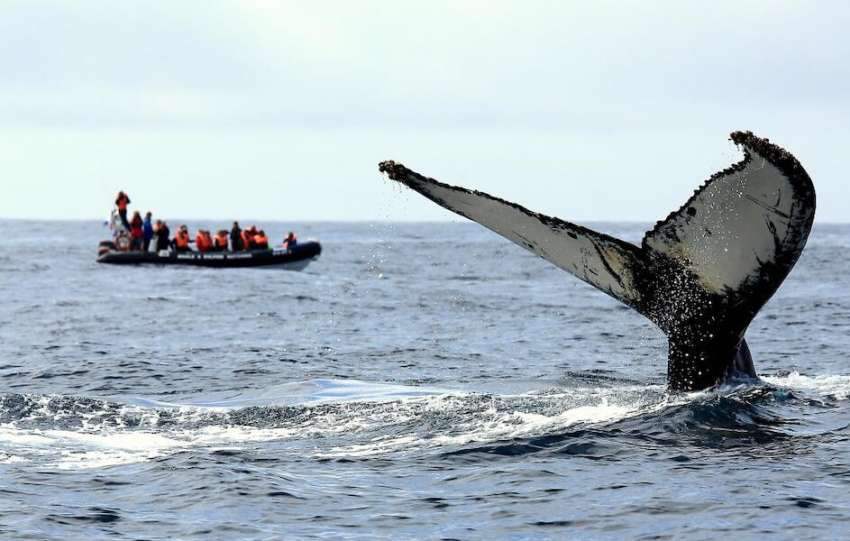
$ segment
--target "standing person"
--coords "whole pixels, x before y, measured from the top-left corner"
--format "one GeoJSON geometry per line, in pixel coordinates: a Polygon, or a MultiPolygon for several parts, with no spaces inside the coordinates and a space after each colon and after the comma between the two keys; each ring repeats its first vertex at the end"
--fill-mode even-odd
{"type": "Polygon", "coordinates": [[[230,242],[232,251],[241,251],[243,248],[242,236],[241,235],[242,231],[237,221],[233,221],[233,226],[230,232],[230,242]]]}
{"type": "Polygon", "coordinates": [[[169,250],[170,229],[165,221],[157,220],[154,230],[156,238],[156,244],[155,248],[157,252],[164,250],[169,250]]]}
{"type": "Polygon", "coordinates": [[[141,249],[144,234],[143,231],[143,221],[139,212],[135,211],[129,226],[131,240],[130,251],[137,251],[141,249]]]}
{"type": "Polygon", "coordinates": [[[130,225],[127,218],[127,206],[131,203],[130,199],[127,194],[123,191],[119,191],[116,199],[114,204],[118,207],[119,216],[124,226],[127,230],[130,230],[130,225]]]}
{"type": "Polygon", "coordinates": [[[152,214],[149,210],[144,217],[143,224],[143,245],[142,252],[148,252],[149,250],[150,244],[154,234],[152,222],[152,214]]]}

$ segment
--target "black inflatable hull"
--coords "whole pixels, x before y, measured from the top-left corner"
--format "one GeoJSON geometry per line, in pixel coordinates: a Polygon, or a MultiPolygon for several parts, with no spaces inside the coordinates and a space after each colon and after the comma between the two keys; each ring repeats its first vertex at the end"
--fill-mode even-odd
{"type": "Polygon", "coordinates": [[[168,265],[185,265],[218,268],[277,267],[294,270],[300,270],[307,266],[311,260],[321,254],[321,245],[313,240],[301,243],[289,250],[280,249],[258,250],[235,252],[210,252],[206,253],[192,252],[177,253],[171,252],[164,256],[153,252],[123,252],[110,250],[98,255],[97,263],[132,265],[145,264],[168,265]]]}

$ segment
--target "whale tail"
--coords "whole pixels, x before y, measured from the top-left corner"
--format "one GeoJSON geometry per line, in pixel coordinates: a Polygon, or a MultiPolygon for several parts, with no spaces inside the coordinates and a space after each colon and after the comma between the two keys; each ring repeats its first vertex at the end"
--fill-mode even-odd
{"type": "Polygon", "coordinates": [[[730,138],[743,149],[744,159],[708,179],[683,206],[669,215],[646,234],[638,246],[557,218],[536,213],[519,205],[480,192],[445,184],[418,174],[391,160],[380,163],[379,170],[447,209],[479,223],[549,261],[645,315],[669,337],[668,384],[675,390],[701,389],[716,384],[737,369],[755,376],[743,338],[748,324],[781,284],[803,251],[815,215],[815,191],[809,176],[792,154],[749,132],[734,132],[730,138]]]}

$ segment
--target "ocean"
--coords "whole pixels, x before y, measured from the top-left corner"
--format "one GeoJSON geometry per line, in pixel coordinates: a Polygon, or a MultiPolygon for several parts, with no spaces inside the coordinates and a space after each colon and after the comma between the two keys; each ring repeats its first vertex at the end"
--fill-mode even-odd
{"type": "MultiPolygon", "coordinates": [[[[665,389],[666,341],[644,318],[548,263],[473,223],[262,223],[275,241],[290,229],[323,242],[323,254],[304,271],[107,266],[95,264],[97,243],[109,233],[99,222],[0,221],[0,539],[170,540],[211,539],[678,539],[756,538],[845,539],[850,515],[850,278],[846,272],[850,225],[816,224],[803,256],[782,287],[751,324],[747,337],[761,382],[675,395],[665,389]]],[[[637,243],[648,224],[600,223],[594,228],[637,243]]],[[[216,229],[228,223],[188,223],[216,229]]]]}

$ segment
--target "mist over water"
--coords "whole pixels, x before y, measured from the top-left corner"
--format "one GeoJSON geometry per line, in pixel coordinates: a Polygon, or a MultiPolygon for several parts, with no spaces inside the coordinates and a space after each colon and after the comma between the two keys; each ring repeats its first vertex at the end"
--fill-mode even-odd
{"type": "MultiPolygon", "coordinates": [[[[261,224],[275,241],[291,228],[323,242],[323,254],[304,271],[105,266],[94,263],[97,242],[108,233],[97,223],[0,221],[0,511],[0,533],[4,539],[46,539],[499,538],[715,538],[726,533],[746,538],[771,533],[781,538],[819,539],[843,537],[850,514],[850,370],[846,361],[850,326],[850,283],[844,262],[850,245],[850,225],[817,225],[797,266],[746,334],[762,383],[675,396],[665,392],[666,342],[645,319],[574,278],[474,224],[261,224]]],[[[644,224],[606,224],[597,229],[639,243],[644,224]]]]}

